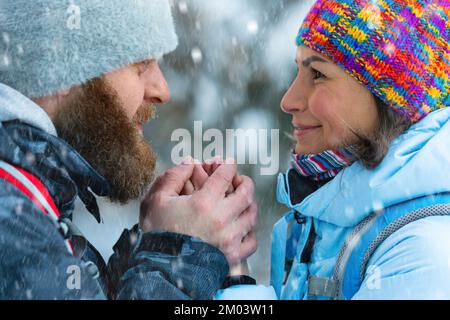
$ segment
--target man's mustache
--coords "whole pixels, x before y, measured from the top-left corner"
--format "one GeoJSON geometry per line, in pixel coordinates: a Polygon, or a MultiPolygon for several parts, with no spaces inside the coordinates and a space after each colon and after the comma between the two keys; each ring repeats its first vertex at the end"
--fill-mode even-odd
{"type": "Polygon", "coordinates": [[[148,104],[150,105],[141,106],[136,113],[136,114],[133,119],[133,124],[144,124],[149,122],[156,117],[156,108],[154,104],[148,104]]]}

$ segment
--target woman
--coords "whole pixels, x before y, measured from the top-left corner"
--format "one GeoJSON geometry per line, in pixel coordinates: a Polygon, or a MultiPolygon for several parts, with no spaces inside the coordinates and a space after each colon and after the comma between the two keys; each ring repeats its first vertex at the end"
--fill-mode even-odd
{"type": "Polygon", "coordinates": [[[235,286],[219,293],[218,299],[252,298],[252,292],[258,292],[258,297],[270,298],[274,288],[279,299],[450,299],[450,205],[450,149],[448,145],[450,134],[450,81],[450,53],[449,42],[450,0],[433,1],[399,0],[386,1],[354,0],[318,0],[309,12],[297,38],[297,57],[298,75],[281,103],[282,110],[291,115],[296,144],[292,168],[279,178],[278,200],[289,208],[290,212],[275,226],[272,250],[271,285],[263,295],[262,288],[247,285],[235,286]]]}

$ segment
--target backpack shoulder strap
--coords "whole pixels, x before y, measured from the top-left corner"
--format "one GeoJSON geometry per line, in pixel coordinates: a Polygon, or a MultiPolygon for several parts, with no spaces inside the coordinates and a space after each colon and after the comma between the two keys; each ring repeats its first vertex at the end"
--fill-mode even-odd
{"type": "Polygon", "coordinates": [[[348,300],[352,298],[358,291],[364,280],[368,264],[370,259],[378,247],[391,235],[407,225],[414,222],[428,217],[437,216],[450,216],[450,193],[443,193],[416,199],[397,205],[387,208],[381,212],[375,213],[368,218],[349,238],[340,254],[333,278],[336,282],[337,286],[336,298],[348,300]]]}
{"type": "Polygon", "coordinates": [[[309,296],[319,296],[334,299],[350,300],[359,290],[364,280],[370,259],[378,247],[390,236],[400,229],[413,222],[432,216],[450,216],[450,193],[441,193],[411,200],[374,212],[365,219],[354,229],[345,242],[338,256],[332,279],[325,279],[314,277],[309,277],[309,296]]]}
{"type": "MultiPolygon", "coordinates": [[[[68,233],[66,225],[61,219],[59,211],[47,189],[38,178],[18,167],[11,165],[4,161],[0,160],[0,179],[4,180],[18,189],[28,198],[47,216],[54,222],[63,235],[68,233]]],[[[68,252],[73,255],[73,249],[70,240],[65,238],[65,242],[68,252]]]]}

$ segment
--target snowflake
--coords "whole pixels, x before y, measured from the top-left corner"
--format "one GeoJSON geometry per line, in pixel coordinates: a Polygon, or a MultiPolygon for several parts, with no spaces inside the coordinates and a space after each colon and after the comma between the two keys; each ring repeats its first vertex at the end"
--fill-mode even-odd
{"type": "Polygon", "coordinates": [[[8,67],[11,63],[10,57],[6,54],[4,54],[0,56],[0,64],[6,67],[8,67]]]}
{"type": "Polygon", "coordinates": [[[178,10],[179,8],[180,13],[185,14],[189,13],[188,12],[188,7],[186,2],[185,1],[181,1],[178,5],[178,10]]]}
{"type": "Polygon", "coordinates": [[[200,48],[196,47],[194,47],[191,51],[191,56],[194,63],[197,64],[201,63],[203,59],[203,54],[200,48]]]}
{"type": "Polygon", "coordinates": [[[257,34],[259,29],[258,21],[252,20],[247,23],[247,29],[250,34],[257,34]]]}

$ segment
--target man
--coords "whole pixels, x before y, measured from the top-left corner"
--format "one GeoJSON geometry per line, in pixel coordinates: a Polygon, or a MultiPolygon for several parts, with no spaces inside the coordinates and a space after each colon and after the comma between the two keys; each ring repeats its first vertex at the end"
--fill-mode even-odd
{"type": "MultiPolygon", "coordinates": [[[[114,248],[114,254],[106,266],[98,253],[71,222],[76,197],[80,198],[97,220],[101,219],[94,194],[108,197],[114,202],[123,203],[140,197],[152,180],[155,164],[155,154],[142,137],[142,126],[152,118],[155,105],[169,102],[170,92],[156,59],[176,48],[177,42],[168,0],[79,0],[73,4],[60,0],[2,0],[0,7],[0,299],[210,299],[225,282],[230,267],[237,266],[256,250],[256,241],[253,230],[256,223],[257,209],[253,198],[254,186],[248,177],[237,177],[236,164],[219,165],[214,168],[199,165],[190,160],[158,177],[142,204],[139,224],[130,230],[125,230],[114,248]]],[[[242,276],[239,282],[252,281],[242,276]]]]}

